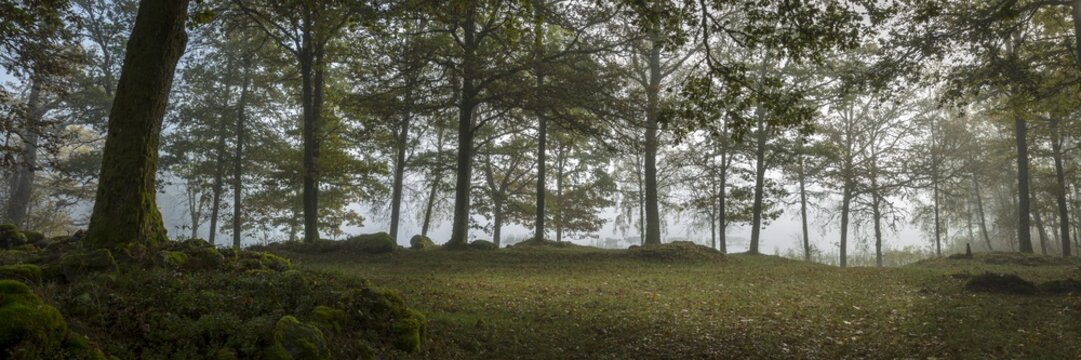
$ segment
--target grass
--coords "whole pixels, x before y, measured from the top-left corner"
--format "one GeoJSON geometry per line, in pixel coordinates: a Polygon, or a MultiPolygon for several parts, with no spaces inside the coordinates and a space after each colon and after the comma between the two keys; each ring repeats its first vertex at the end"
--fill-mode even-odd
{"type": "Polygon", "coordinates": [[[630,256],[624,251],[577,248],[526,248],[484,252],[406,251],[382,255],[289,254],[300,266],[370,279],[375,285],[398,289],[407,303],[430,316],[429,340],[416,358],[551,359],[673,359],[764,358],[825,359],[850,358],[1079,358],[1081,348],[1081,295],[999,295],[964,291],[965,280],[986,271],[1013,273],[1034,282],[1081,277],[1078,262],[1051,262],[1035,264],[1010,260],[1010,255],[980,255],[970,260],[933,260],[902,268],[838,268],[764,256],[732,255],[720,259],[693,261],[659,261],[630,256]]]}

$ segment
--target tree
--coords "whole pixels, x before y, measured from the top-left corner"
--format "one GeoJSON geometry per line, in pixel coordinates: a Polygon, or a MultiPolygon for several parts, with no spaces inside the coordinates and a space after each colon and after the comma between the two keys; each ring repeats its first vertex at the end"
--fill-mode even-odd
{"type": "Polygon", "coordinates": [[[112,110],[109,119],[109,130],[103,154],[103,162],[97,195],[86,238],[91,245],[102,247],[121,247],[131,244],[152,246],[166,239],[165,230],[155,202],[156,195],[155,180],[159,136],[176,65],[186,45],[187,0],[142,0],[128,46],[112,110]]]}

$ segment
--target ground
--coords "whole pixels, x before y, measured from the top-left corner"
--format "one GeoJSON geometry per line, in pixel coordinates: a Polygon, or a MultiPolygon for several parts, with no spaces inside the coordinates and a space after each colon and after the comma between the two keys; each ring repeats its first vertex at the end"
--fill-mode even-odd
{"type": "Polygon", "coordinates": [[[380,286],[397,289],[409,305],[425,313],[430,321],[429,338],[416,358],[555,359],[655,359],[771,358],[826,359],[849,358],[1081,358],[1081,293],[1029,295],[990,294],[965,290],[966,281],[987,271],[1016,274],[1037,284],[1061,279],[1081,279],[1081,262],[1016,259],[1011,255],[979,256],[975,259],[938,259],[902,268],[839,268],[765,256],[730,255],[720,259],[700,259],[688,262],[677,259],[657,260],[620,251],[576,248],[531,248],[490,251],[405,250],[383,255],[289,254],[300,266],[368,279],[380,286]]]}

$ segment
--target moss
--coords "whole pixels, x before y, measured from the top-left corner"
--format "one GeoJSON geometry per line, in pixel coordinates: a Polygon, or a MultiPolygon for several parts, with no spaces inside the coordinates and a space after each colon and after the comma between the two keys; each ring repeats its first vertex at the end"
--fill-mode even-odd
{"type": "Polygon", "coordinates": [[[42,280],[42,270],[39,266],[31,264],[14,264],[0,266],[0,279],[11,279],[36,283],[40,283],[42,280]]]}
{"type": "Polygon", "coordinates": [[[40,232],[24,231],[23,233],[26,239],[26,242],[32,244],[37,244],[46,240],[44,234],[40,232]]]}
{"type": "Polygon", "coordinates": [[[670,243],[655,245],[648,245],[637,247],[632,247],[625,253],[631,257],[648,260],[669,261],[695,261],[718,260],[723,259],[724,255],[715,249],[705,246],[700,245],[687,241],[676,241],[670,243]]]}
{"type": "Polygon", "coordinates": [[[414,235],[410,240],[410,248],[416,250],[422,250],[435,248],[437,247],[434,243],[429,237],[422,235],[414,235]]]}
{"type": "Polygon", "coordinates": [[[310,315],[312,322],[324,330],[324,332],[340,333],[342,329],[342,325],[345,321],[346,316],[344,311],[321,305],[313,309],[310,315]]]}
{"type": "Polygon", "coordinates": [[[232,266],[241,271],[286,271],[292,269],[293,265],[289,260],[277,255],[267,252],[244,251],[240,253],[239,258],[234,262],[232,266]]]}
{"type": "Polygon", "coordinates": [[[386,232],[371,234],[365,234],[352,237],[344,241],[344,245],[346,249],[353,252],[371,254],[377,254],[394,252],[398,247],[394,239],[386,232]]]}
{"type": "Polygon", "coordinates": [[[282,257],[268,252],[265,252],[260,254],[260,262],[265,268],[277,271],[284,271],[289,270],[293,268],[291,261],[282,257]]]}
{"type": "Polygon", "coordinates": [[[487,240],[476,240],[468,244],[469,248],[473,250],[495,250],[499,247],[492,242],[487,240]]]}
{"type": "Polygon", "coordinates": [[[275,325],[272,344],[264,354],[267,360],[306,360],[329,359],[330,355],[326,340],[319,328],[312,325],[302,323],[292,316],[283,316],[275,325]]]}
{"type": "Polygon", "coordinates": [[[60,271],[66,279],[71,280],[89,273],[100,272],[118,272],[118,266],[110,251],[106,249],[99,249],[91,252],[71,254],[63,256],[60,261],[60,271]]]}
{"type": "Polygon", "coordinates": [[[189,254],[190,266],[194,268],[207,270],[214,269],[220,269],[225,262],[225,257],[216,248],[209,246],[190,250],[189,254]]]}
{"type": "Polygon", "coordinates": [[[164,264],[172,268],[181,268],[187,263],[188,259],[188,255],[183,252],[177,251],[162,250],[159,254],[164,264]]]}
{"type": "Polygon", "coordinates": [[[67,330],[66,323],[57,309],[45,304],[23,283],[12,280],[0,280],[0,320],[0,349],[7,351],[14,349],[18,351],[23,349],[32,351],[36,353],[46,353],[57,350],[64,340],[67,330]]]}
{"type": "Polygon", "coordinates": [[[415,310],[406,308],[404,314],[404,316],[396,320],[390,329],[394,332],[394,346],[400,350],[410,352],[415,352],[419,351],[423,340],[426,337],[427,325],[426,317],[421,313],[415,310]]]}

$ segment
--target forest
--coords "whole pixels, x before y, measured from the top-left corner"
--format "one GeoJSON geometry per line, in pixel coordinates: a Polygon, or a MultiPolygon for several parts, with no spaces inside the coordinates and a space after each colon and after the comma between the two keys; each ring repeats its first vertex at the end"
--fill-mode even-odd
{"type": "Polygon", "coordinates": [[[0,359],[717,359],[1078,358],[1081,351],[1081,165],[1081,0],[0,0],[0,359]]]}

